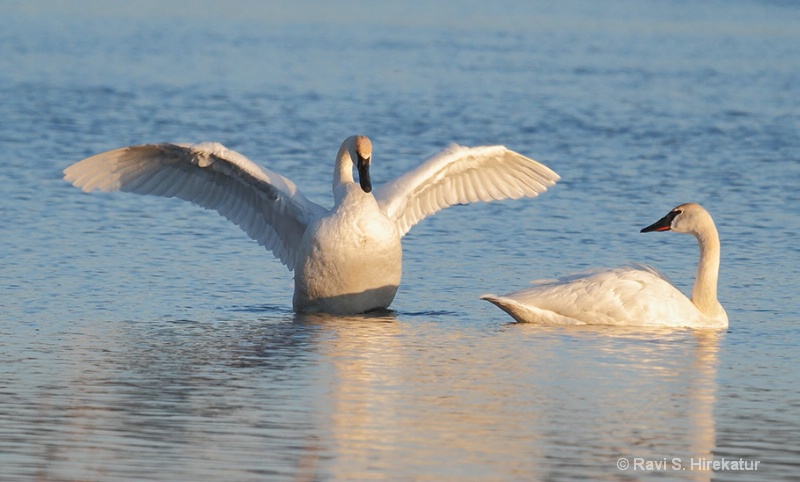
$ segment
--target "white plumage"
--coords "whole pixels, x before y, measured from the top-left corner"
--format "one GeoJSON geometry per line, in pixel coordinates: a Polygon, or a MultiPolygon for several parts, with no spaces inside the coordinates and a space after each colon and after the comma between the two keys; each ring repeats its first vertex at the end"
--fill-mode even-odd
{"type": "Polygon", "coordinates": [[[388,307],[394,298],[402,273],[402,255],[401,238],[422,219],[448,206],[473,202],[537,196],[556,183],[560,177],[544,165],[501,146],[466,147],[452,146],[401,177],[380,187],[373,195],[369,169],[372,158],[372,143],[365,136],[351,136],[342,143],[337,156],[333,179],[334,206],[327,209],[307,199],[290,180],[259,165],[218,143],[208,142],[193,145],[164,143],[127,147],[92,156],[64,170],[65,179],[86,191],[122,191],[183,199],[218,212],[239,226],[252,238],[271,251],[295,274],[294,310],[298,311],[350,314],[388,307]],[[354,164],[358,171],[359,183],[353,177],[354,164]]]}
{"type": "Polygon", "coordinates": [[[652,268],[641,266],[600,271],[586,276],[577,276],[540,284],[532,288],[503,295],[482,295],[482,299],[492,302],[520,322],[563,324],[599,324],[637,326],[702,327],[716,328],[728,326],[728,316],[716,297],[720,257],[720,244],[718,232],[710,215],[701,205],[689,203],[678,206],[663,218],[641,231],[671,231],[693,234],[698,240],[700,248],[700,260],[691,300],[684,295],[659,272],[652,268]]]}

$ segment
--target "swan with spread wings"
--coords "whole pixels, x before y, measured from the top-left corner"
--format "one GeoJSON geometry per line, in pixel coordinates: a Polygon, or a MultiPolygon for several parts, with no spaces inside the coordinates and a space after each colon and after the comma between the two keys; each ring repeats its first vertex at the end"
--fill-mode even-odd
{"type": "Polygon", "coordinates": [[[454,145],[434,156],[415,169],[373,191],[371,182],[372,144],[366,136],[351,136],[344,140],[338,152],[333,173],[333,208],[327,209],[307,199],[292,181],[215,142],[188,144],[161,143],[126,147],[91,156],[65,169],[65,179],[85,191],[119,191],[179,198],[219,212],[269,250],[295,273],[294,310],[300,312],[323,312],[337,314],[355,314],[388,307],[394,299],[402,274],[402,237],[421,220],[448,206],[473,202],[535,197],[559,181],[559,176],[543,164],[501,146],[465,147],[454,145]],[[355,182],[354,167],[359,176],[355,182]]]}

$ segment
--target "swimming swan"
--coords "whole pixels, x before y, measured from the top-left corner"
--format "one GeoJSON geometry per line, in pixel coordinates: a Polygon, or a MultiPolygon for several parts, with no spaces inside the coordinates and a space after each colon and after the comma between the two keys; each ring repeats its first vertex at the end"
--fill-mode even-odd
{"type": "Polygon", "coordinates": [[[366,136],[350,136],[340,145],[333,173],[333,208],[327,209],[307,199],[290,180],[259,165],[218,143],[208,142],[193,145],[165,143],[125,147],[89,157],[65,169],[65,179],[85,191],[120,191],[180,198],[216,211],[238,225],[253,239],[273,252],[295,275],[293,309],[299,312],[324,312],[336,314],[354,314],[388,307],[395,297],[402,275],[402,237],[418,222],[442,209],[456,204],[536,196],[555,184],[560,177],[546,166],[502,146],[463,147],[454,145],[434,156],[417,168],[382,186],[373,193],[369,170],[372,159],[372,143],[366,136]],[[354,182],[354,163],[358,173],[359,183],[354,182]]]}
{"type": "Polygon", "coordinates": [[[655,269],[644,266],[606,270],[584,277],[568,278],[501,296],[488,294],[480,297],[495,304],[519,322],[570,324],[601,324],[635,326],[700,327],[718,328],[728,326],[728,316],[716,297],[720,258],[720,239],[712,217],[701,205],[689,203],[680,205],[654,224],[643,228],[640,232],[661,231],[672,231],[691,234],[698,239],[700,250],[700,259],[691,301],[655,269]]]}

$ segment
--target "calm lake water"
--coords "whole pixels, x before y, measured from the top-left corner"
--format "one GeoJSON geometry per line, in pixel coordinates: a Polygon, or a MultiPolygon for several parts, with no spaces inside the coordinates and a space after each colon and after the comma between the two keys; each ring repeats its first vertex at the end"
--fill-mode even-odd
{"type": "Polygon", "coordinates": [[[638,480],[795,480],[800,470],[800,295],[800,196],[800,4],[780,1],[410,2],[394,5],[358,2],[156,2],[3,2],[0,8],[0,143],[6,168],[0,171],[0,464],[6,480],[288,480],[638,480]],[[295,316],[291,311],[292,277],[282,264],[220,216],[180,201],[123,194],[84,194],[61,179],[63,168],[93,153],[144,142],[216,140],[293,179],[312,200],[330,206],[330,170],[340,141],[355,132],[370,135],[375,147],[373,174],[376,185],[406,171],[453,141],[466,145],[503,144],[544,162],[562,175],[563,181],[538,199],[450,208],[416,226],[404,240],[406,270],[392,313],[382,317],[295,316]],[[530,280],[641,261],[658,266],[689,294],[697,262],[697,244],[689,236],[637,232],[681,202],[702,203],[716,219],[724,245],[719,295],[731,318],[729,330],[708,331],[518,325],[478,295],[520,289],[530,280]],[[742,461],[758,471],[736,470],[729,461],[742,461]]]}

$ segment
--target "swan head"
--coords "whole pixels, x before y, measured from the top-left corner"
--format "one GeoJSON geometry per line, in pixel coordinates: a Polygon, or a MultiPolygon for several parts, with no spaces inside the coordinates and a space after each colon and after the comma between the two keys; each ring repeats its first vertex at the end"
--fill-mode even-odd
{"type": "Polygon", "coordinates": [[[370,139],[365,136],[354,136],[354,141],[353,143],[357,169],[359,178],[359,183],[362,189],[366,193],[370,193],[372,189],[371,179],[369,171],[372,155],[372,145],[370,139]]]}
{"type": "Polygon", "coordinates": [[[641,233],[656,231],[673,231],[683,233],[696,233],[699,226],[703,226],[709,222],[710,216],[706,210],[698,204],[692,203],[685,203],[674,208],[666,215],[654,223],[646,227],[641,229],[641,233]]]}

